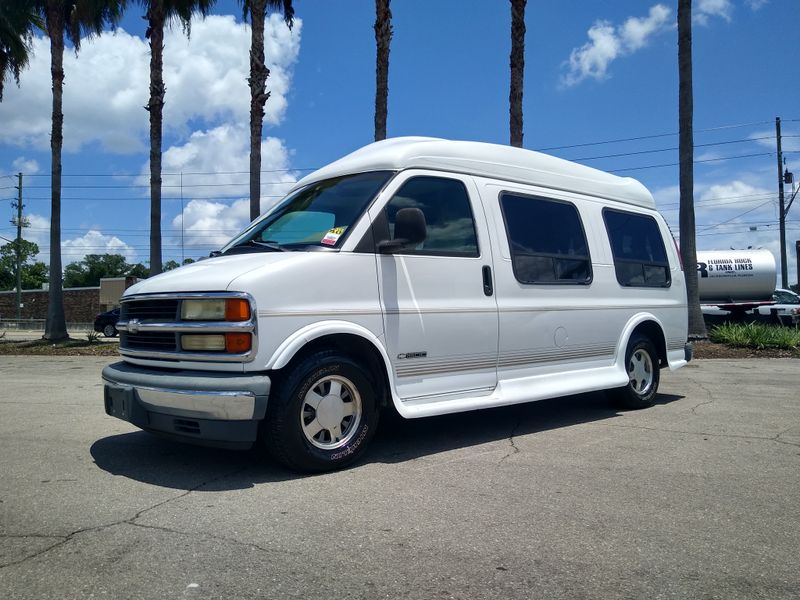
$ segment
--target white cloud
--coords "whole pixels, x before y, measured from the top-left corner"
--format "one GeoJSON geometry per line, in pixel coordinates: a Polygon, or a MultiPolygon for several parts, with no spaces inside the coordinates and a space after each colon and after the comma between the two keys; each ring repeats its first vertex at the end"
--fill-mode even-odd
{"type": "MultiPolygon", "coordinates": [[[[80,55],[65,51],[64,126],[64,149],[73,153],[87,143],[98,142],[112,152],[137,152],[147,149],[148,115],[144,108],[149,96],[149,47],[146,40],[121,30],[82,41],[80,55]]],[[[229,16],[210,16],[192,23],[191,38],[186,38],[179,26],[165,31],[164,74],[166,88],[164,130],[185,133],[189,122],[198,119],[209,121],[224,119],[239,122],[249,122],[249,60],[250,28],[229,16]]],[[[20,88],[9,86],[0,109],[0,143],[48,149],[50,141],[51,89],[48,40],[38,37],[33,44],[34,55],[28,68],[22,74],[20,88]]],[[[271,15],[266,24],[265,45],[271,95],[265,107],[267,124],[278,124],[285,113],[293,66],[298,56],[302,21],[297,19],[291,32],[279,15],[271,15]]]]}
{"type": "Polygon", "coordinates": [[[731,182],[710,185],[701,190],[696,200],[708,206],[711,210],[726,209],[733,207],[738,211],[743,211],[771,202],[777,197],[774,190],[751,184],[741,180],[736,180],[731,182]]]}
{"type": "Polygon", "coordinates": [[[662,4],[657,4],[651,7],[646,17],[630,17],[623,24],[616,27],[608,21],[602,20],[596,21],[588,31],[589,41],[581,47],[573,49],[567,62],[568,72],[561,77],[562,86],[574,86],[589,78],[602,81],[607,78],[610,64],[619,57],[629,55],[645,47],[653,36],[672,28],[670,21],[671,9],[662,4]]]}
{"type": "MultiPolygon", "coordinates": [[[[707,181],[698,183],[695,187],[696,240],[698,250],[763,248],[771,251],[778,266],[778,278],[780,278],[780,250],[777,208],[777,192],[771,181],[759,177],[751,173],[742,173],[741,179],[719,182],[707,181]]],[[[669,186],[653,192],[658,207],[670,224],[673,232],[679,237],[679,191],[678,186],[669,186]]],[[[798,231],[789,223],[787,229],[787,270],[790,282],[794,280],[796,272],[796,258],[792,249],[794,239],[798,239],[798,231]]]]}
{"type": "Polygon", "coordinates": [[[128,262],[135,262],[136,254],[134,249],[116,236],[106,235],[100,231],[92,229],[82,236],[62,241],[62,261],[64,265],[81,260],[88,254],[122,254],[128,262]]]}
{"type": "Polygon", "coordinates": [[[19,157],[12,162],[12,165],[14,171],[23,173],[25,175],[30,175],[37,174],[40,169],[38,162],[33,159],[27,159],[24,157],[19,157]]]}
{"type": "MultiPolygon", "coordinates": [[[[87,254],[121,254],[130,262],[136,262],[136,251],[128,244],[116,236],[103,234],[99,229],[91,229],[83,235],[68,239],[61,239],[62,265],[81,260],[87,254]]],[[[25,216],[29,225],[23,231],[23,236],[26,240],[38,244],[40,251],[35,259],[49,264],[50,252],[49,253],[50,218],[36,214],[29,214],[25,216]]]]}
{"type": "Polygon", "coordinates": [[[50,219],[36,214],[28,214],[25,216],[28,226],[23,231],[23,238],[38,245],[40,250],[37,259],[49,263],[49,252],[45,250],[49,245],[50,219]]]}
{"type": "MultiPolygon", "coordinates": [[[[192,200],[185,208],[183,214],[185,222],[184,237],[186,247],[218,248],[224,245],[228,241],[249,222],[249,199],[240,199],[232,203],[218,202],[206,200],[192,200]]],[[[173,229],[179,232],[181,217],[179,214],[172,222],[173,229]]]]}
{"type": "Polygon", "coordinates": [[[664,5],[658,4],[650,8],[648,16],[643,18],[631,17],[619,28],[619,34],[627,51],[633,52],[645,46],[648,40],[651,36],[667,29],[669,20],[672,11],[664,5]]]}
{"type": "Polygon", "coordinates": [[[769,0],[747,0],[747,3],[752,11],[757,11],[769,2],[769,0]]]}
{"type": "Polygon", "coordinates": [[[730,0],[697,0],[693,16],[693,22],[699,25],[707,25],[710,17],[718,17],[730,22],[733,8],[731,4],[730,0]]]}
{"type": "MultiPolygon", "coordinates": [[[[236,196],[249,196],[249,159],[250,147],[249,128],[243,126],[223,125],[206,131],[195,131],[184,144],[173,146],[165,151],[162,158],[162,169],[165,174],[162,178],[164,195],[178,197],[181,193],[181,176],[174,174],[183,172],[183,198],[212,198],[236,196]]],[[[265,199],[283,194],[298,179],[289,168],[289,153],[281,139],[267,136],[261,143],[262,162],[261,167],[262,195],[265,199]]],[[[149,162],[142,167],[142,175],[136,183],[141,186],[149,183],[149,162]]]]}
{"type": "MultiPolygon", "coordinates": [[[[784,124],[782,131],[782,138],[781,143],[782,151],[786,152],[788,151],[795,152],[800,151],[800,130],[787,129],[784,124]]],[[[754,132],[749,137],[755,141],[756,143],[773,151],[777,151],[776,135],[775,129],[754,132]]]]}
{"type": "MultiPolygon", "coordinates": [[[[206,131],[195,131],[184,145],[169,148],[164,154],[163,163],[164,172],[183,173],[183,198],[189,200],[183,212],[184,225],[183,234],[185,246],[221,246],[249,222],[249,128],[225,125],[206,131]]],[[[262,140],[261,209],[262,213],[278,201],[298,178],[289,168],[289,153],[280,139],[269,137],[262,140]]],[[[163,177],[164,195],[176,197],[180,195],[180,176],[168,175],[163,177]]],[[[180,213],[171,221],[175,243],[180,243],[181,217],[180,213]]],[[[147,182],[148,168],[145,164],[139,184],[147,182]]]]}

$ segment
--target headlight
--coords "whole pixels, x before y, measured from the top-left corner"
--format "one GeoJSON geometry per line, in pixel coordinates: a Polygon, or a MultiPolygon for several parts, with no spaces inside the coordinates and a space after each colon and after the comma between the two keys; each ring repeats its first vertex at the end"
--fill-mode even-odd
{"type": "Polygon", "coordinates": [[[247,300],[239,298],[230,298],[228,299],[187,299],[182,302],[181,313],[182,320],[197,321],[247,321],[250,317],[250,306],[247,300]]]}
{"type": "Polygon", "coordinates": [[[191,299],[182,301],[181,314],[182,320],[196,320],[219,321],[224,320],[225,312],[225,300],[221,299],[210,300],[202,299],[195,300],[191,299]]]}

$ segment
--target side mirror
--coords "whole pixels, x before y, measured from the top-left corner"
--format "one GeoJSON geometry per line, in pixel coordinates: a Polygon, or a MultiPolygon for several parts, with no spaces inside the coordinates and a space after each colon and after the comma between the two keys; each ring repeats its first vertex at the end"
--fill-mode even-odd
{"type": "Polygon", "coordinates": [[[415,246],[425,240],[427,236],[427,228],[424,213],[418,208],[404,208],[397,211],[395,223],[394,236],[392,240],[383,241],[378,244],[378,252],[390,254],[410,246],[415,246]]]}

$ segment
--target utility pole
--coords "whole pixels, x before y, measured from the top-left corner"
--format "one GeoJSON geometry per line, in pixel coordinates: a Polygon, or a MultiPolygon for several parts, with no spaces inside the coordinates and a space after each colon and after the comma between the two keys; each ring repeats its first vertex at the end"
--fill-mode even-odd
{"type": "Polygon", "coordinates": [[[778,172],[779,194],[779,222],[780,238],[781,260],[781,280],[783,289],[788,288],[786,241],[785,219],[786,213],[785,208],[783,162],[781,132],[781,122],[780,117],[776,117],[777,164],[778,172]]]}
{"type": "Polygon", "coordinates": [[[18,323],[21,319],[21,310],[22,306],[21,287],[22,251],[22,242],[23,210],[24,206],[22,202],[22,180],[23,176],[21,172],[18,175],[18,198],[15,207],[17,210],[16,220],[12,220],[12,224],[16,224],[17,229],[16,244],[16,316],[18,323]]]}

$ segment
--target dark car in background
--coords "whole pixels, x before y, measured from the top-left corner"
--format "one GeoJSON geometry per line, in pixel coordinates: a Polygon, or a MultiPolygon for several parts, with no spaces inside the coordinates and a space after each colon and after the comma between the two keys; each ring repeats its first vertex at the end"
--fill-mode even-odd
{"type": "Polygon", "coordinates": [[[116,325],[120,317],[120,308],[115,308],[115,309],[96,315],[94,323],[94,330],[102,333],[106,337],[113,337],[118,334],[118,330],[116,329],[116,325]]]}

